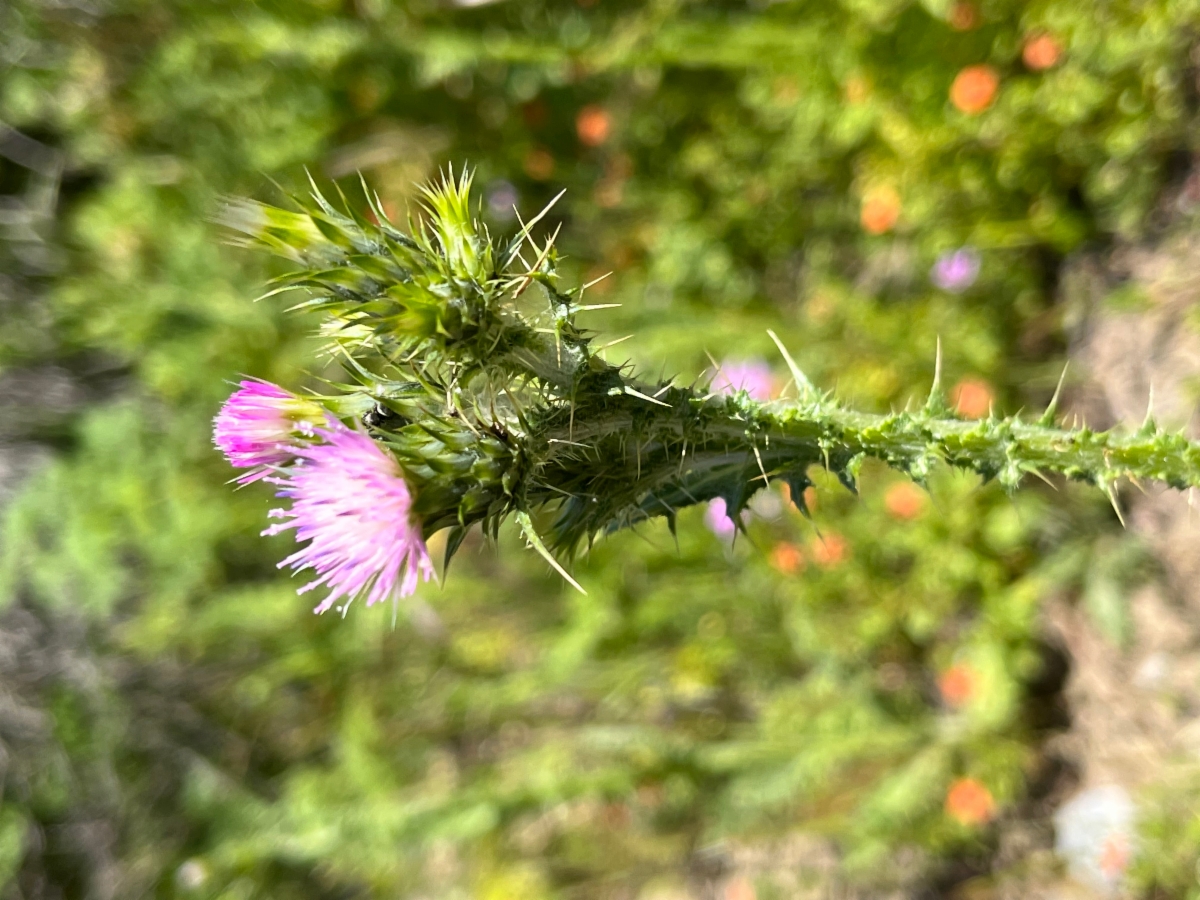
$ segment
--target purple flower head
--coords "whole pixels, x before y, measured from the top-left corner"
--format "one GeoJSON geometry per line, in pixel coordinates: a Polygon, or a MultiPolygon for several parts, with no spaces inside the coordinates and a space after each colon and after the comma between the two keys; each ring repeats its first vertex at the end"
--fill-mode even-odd
{"type": "MultiPolygon", "coordinates": [[[[728,514],[727,502],[724,498],[718,497],[710,501],[706,509],[704,519],[706,525],[713,534],[722,539],[731,539],[735,534],[737,529],[734,521],[728,514]]],[[[750,509],[742,511],[741,518],[744,523],[748,522],[751,516],[750,509]]]]}
{"type": "Polygon", "coordinates": [[[322,614],[344,597],[347,605],[362,595],[368,607],[382,600],[408,596],[415,592],[420,575],[427,581],[435,574],[416,518],[412,512],[412,495],[395,460],[368,436],[339,426],[314,432],[322,442],[293,449],[297,462],[269,481],[281,486],[278,496],[293,501],[290,509],[273,510],[271,516],[291,520],[271,526],[262,533],[270,535],[295,527],[297,541],[309,541],[307,545],[278,564],[299,571],[312,568],[318,577],[298,590],[301,594],[320,586],[330,587],[330,593],[313,611],[322,614]]]}
{"type": "Polygon", "coordinates": [[[326,414],[317,404],[298,397],[272,383],[258,380],[244,380],[214,419],[213,441],[234,467],[251,469],[236,480],[240,483],[246,484],[259,480],[274,468],[289,462],[295,453],[297,436],[312,437],[314,426],[326,423],[326,414]]]}
{"type": "Polygon", "coordinates": [[[743,361],[727,360],[722,362],[712,385],[713,390],[722,393],[734,393],[743,389],[755,400],[766,401],[771,399],[773,386],[770,367],[761,360],[747,360],[743,361]]]}
{"type": "Polygon", "coordinates": [[[944,253],[939,256],[931,270],[930,278],[937,287],[951,293],[961,293],[974,284],[980,272],[981,262],[980,254],[974,248],[967,246],[951,252],[944,253]]]}

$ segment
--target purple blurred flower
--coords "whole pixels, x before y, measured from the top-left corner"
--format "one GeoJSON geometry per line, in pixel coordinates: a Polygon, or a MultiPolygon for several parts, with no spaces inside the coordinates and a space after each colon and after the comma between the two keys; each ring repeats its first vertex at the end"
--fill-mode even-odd
{"type": "Polygon", "coordinates": [[[931,280],[939,288],[951,293],[961,293],[974,284],[980,272],[981,262],[980,254],[974,248],[967,246],[951,252],[943,253],[935,262],[930,273],[931,280]]]}
{"type": "MultiPolygon", "coordinates": [[[[731,538],[735,535],[737,529],[734,521],[728,514],[727,501],[723,498],[719,497],[710,501],[706,509],[704,518],[706,525],[713,534],[722,539],[731,538]]],[[[752,513],[748,509],[742,511],[741,518],[743,523],[749,522],[752,513]]]]}
{"type": "Polygon", "coordinates": [[[506,180],[498,180],[491,183],[487,188],[486,197],[490,213],[499,221],[506,222],[512,219],[516,215],[515,208],[519,201],[519,195],[514,185],[506,180]]]}
{"type": "Polygon", "coordinates": [[[269,481],[281,486],[278,496],[293,501],[290,509],[273,510],[271,516],[292,520],[269,527],[263,534],[276,534],[295,527],[297,540],[310,543],[278,564],[299,571],[311,568],[319,577],[297,591],[301,594],[320,586],[329,586],[330,593],[313,611],[322,614],[344,596],[347,605],[361,595],[368,605],[413,594],[422,575],[427,582],[435,574],[417,520],[412,512],[412,495],[395,460],[366,435],[339,426],[314,432],[323,442],[294,449],[297,463],[269,481]]]}
{"type": "Polygon", "coordinates": [[[315,425],[324,423],[327,419],[320,407],[268,382],[257,380],[244,380],[214,419],[213,442],[234,467],[251,469],[236,479],[241,485],[260,480],[274,468],[290,462],[296,451],[296,436],[311,437],[315,425]]]}
{"type": "Polygon", "coordinates": [[[713,390],[722,393],[734,393],[743,389],[755,400],[766,401],[771,399],[773,384],[770,367],[762,360],[746,360],[742,361],[726,360],[720,366],[712,385],[713,390]]]}

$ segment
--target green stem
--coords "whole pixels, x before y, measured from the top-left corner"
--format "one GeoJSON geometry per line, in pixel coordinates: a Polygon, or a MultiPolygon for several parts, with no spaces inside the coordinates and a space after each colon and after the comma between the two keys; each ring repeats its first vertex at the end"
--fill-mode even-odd
{"type": "Polygon", "coordinates": [[[583,538],[659,514],[672,519],[679,508],[723,496],[733,515],[769,480],[779,478],[791,484],[798,503],[811,465],[823,465],[853,488],[861,461],[874,457],[922,482],[938,461],[974,472],[1014,489],[1025,474],[1056,475],[1097,484],[1111,496],[1118,478],[1159,480],[1180,489],[1200,485],[1200,448],[1179,435],[1160,432],[1151,421],[1136,433],[1069,431],[1012,417],[965,421],[932,411],[945,408],[935,399],[924,411],[874,415],[847,410],[830,401],[759,404],[745,398],[702,398],[687,390],[667,389],[653,403],[654,389],[641,385],[637,395],[625,394],[571,417],[559,409],[533,438],[537,489],[526,498],[534,505],[559,501],[561,514],[553,530],[555,546],[567,549],[583,538]]]}

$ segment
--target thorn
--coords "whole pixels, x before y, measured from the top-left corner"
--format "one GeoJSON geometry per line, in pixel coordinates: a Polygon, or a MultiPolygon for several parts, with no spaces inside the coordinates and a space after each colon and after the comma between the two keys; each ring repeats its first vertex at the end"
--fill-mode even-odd
{"type": "Polygon", "coordinates": [[[321,193],[309,168],[305,165],[304,172],[311,189],[311,195],[316,202],[323,206],[324,197],[321,193]]]}
{"type": "Polygon", "coordinates": [[[770,480],[765,470],[761,456],[756,444],[752,444],[753,451],[764,483],[768,486],[770,485],[770,480]]]}
{"type": "Polygon", "coordinates": [[[1152,437],[1157,431],[1157,424],[1154,419],[1153,415],[1154,393],[1153,381],[1150,381],[1146,414],[1142,425],[1138,431],[1139,436],[1152,437]]]}
{"type": "MultiPolygon", "coordinates": [[[[714,369],[713,381],[722,373],[720,364],[716,360],[708,349],[706,347],[704,351],[707,358],[708,358],[714,369]]],[[[711,385],[711,379],[710,381],[710,387],[711,385]]]]}
{"type": "MultiPolygon", "coordinates": [[[[530,234],[531,230],[541,219],[545,217],[566,192],[565,187],[531,220],[527,223],[522,222],[522,231],[521,229],[522,240],[530,234]]],[[[505,267],[511,263],[513,257],[510,256],[510,259],[505,262],[505,267]]],[[[518,220],[520,220],[518,212],[518,220]]]]}
{"type": "Polygon", "coordinates": [[[795,382],[802,399],[812,399],[816,393],[815,388],[799,367],[775,332],[767,328],[767,333],[773,341],[783,357],[788,368],[795,382]]]}
{"type": "Polygon", "coordinates": [[[303,289],[302,285],[295,284],[291,285],[285,285],[271,290],[255,298],[253,302],[258,302],[276,295],[299,289],[303,289]]]}
{"type": "Polygon", "coordinates": [[[602,345],[595,350],[597,353],[619,344],[635,336],[634,334],[630,334],[602,345]]]}
{"type": "Polygon", "coordinates": [[[613,272],[609,271],[588,282],[581,287],[581,292],[601,282],[613,274],[613,272]]]}
{"type": "Polygon", "coordinates": [[[1058,492],[1059,488],[1042,472],[1036,468],[1028,469],[1027,471],[1044,482],[1054,490],[1058,492]]]}
{"type": "Polygon", "coordinates": [[[548,256],[561,229],[562,223],[560,222],[554,233],[548,239],[544,248],[540,253],[533,267],[531,267],[521,283],[514,293],[514,300],[519,297],[532,281],[533,277],[544,262],[548,256]]]}
{"type": "Polygon", "coordinates": [[[930,392],[925,407],[925,413],[932,415],[942,415],[949,411],[947,401],[941,386],[943,363],[943,356],[940,335],[936,338],[935,363],[935,370],[930,392]]]}
{"type": "Polygon", "coordinates": [[[1069,366],[1069,361],[1064,366],[1053,395],[1045,411],[1040,418],[1037,423],[1040,427],[1053,427],[1058,404],[1069,366]]]}
{"type": "Polygon", "coordinates": [[[586,596],[587,592],[579,584],[561,565],[548,550],[536,531],[528,514],[524,510],[516,513],[516,519],[529,545],[551,565],[554,570],[576,589],[586,596]]]}
{"type": "Polygon", "coordinates": [[[628,386],[624,389],[626,394],[636,397],[666,408],[671,409],[671,405],[648,395],[642,393],[628,386]]]}
{"type": "Polygon", "coordinates": [[[1123,528],[1127,528],[1126,522],[1118,502],[1113,482],[1107,482],[1103,488],[1118,519],[1123,528]]]}

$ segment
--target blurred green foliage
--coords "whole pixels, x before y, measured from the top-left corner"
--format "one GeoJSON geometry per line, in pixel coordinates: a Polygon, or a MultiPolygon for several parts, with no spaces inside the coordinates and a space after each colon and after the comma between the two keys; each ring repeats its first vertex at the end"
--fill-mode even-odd
{"type": "MultiPolygon", "coordinates": [[[[859,499],[821,481],[814,524],[768,500],[735,548],[685,514],[676,546],[664,527],[609,538],[576,569],[590,594],[577,597],[514,545],[461,554],[451,575],[408,607],[317,619],[274,568],[288,540],[258,538],[271,499],[261,486],[234,492],[208,438],[209,420],[239,373],[295,386],[315,378],[306,324],[255,298],[271,270],[225,245],[210,221],[223,194],[275,197],[270,186],[365,173],[400,212],[421,180],[447,161],[476,165],[491,228],[511,228],[511,200],[528,216],[559,190],[566,262],[602,301],[624,304],[594,325],[636,337],[621,348],[643,365],[701,373],[706,354],[772,358],[765,328],[775,327],[815,381],[868,408],[885,409],[927,392],[939,334],[950,379],[974,378],[1006,408],[1046,403],[1061,367],[1064,310],[1054,299],[1064,256],[1157,228],[1170,213],[1159,200],[1191,158],[1197,123],[1190,57],[1200,6],[1191,0],[950,4],[938,1],[497,3],[477,8],[384,0],[264,2],[101,0],[79,5],[13,0],[0,13],[0,119],[64,154],[53,265],[29,271],[6,261],[4,377],[55,365],[92,391],[54,425],[4,437],[50,440],[58,454],[7,507],[0,570],[6,605],[82,629],[91,669],[39,680],[35,692],[55,723],[7,773],[0,815],[0,873],[10,896],[308,897],[625,897],[693,879],[726,848],[802,832],[831,840],[847,882],[910,890],[992,871],[999,826],[947,806],[951,785],[970,778],[989,794],[1001,821],[1033,809],[1048,765],[1044,742],[1061,724],[1053,654],[1038,641],[1038,605],[1055,591],[1077,591],[1116,640],[1127,626],[1115,597],[1140,568],[1100,500],[1032,489],[1012,500],[977,481],[941,473],[928,500],[897,495],[893,476],[868,467],[859,499]],[[970,244],[983,253],[980,279],[960,295],[936,289],[926,275],[940,253],[970,244]],[[948,99],[962,69],[991,65],[999,87],[984,111],[968,115],[948,99]],[[109,851],[119,872],[103,884],[69,825],[100,818],[113,822],[109,851]],[[1061,57],[1040,71],[1021,58],[1029,37],[1051,34],[1061,57]],[[865,215],[881,199],[892,224],[865,215]]],[[[1139,885],[1184,892],[1198,845],[1172,845],[1169,809],[1139,885]]],[[[5,194],[28,196],[37,179],[3,160],[5,194]]]]}

